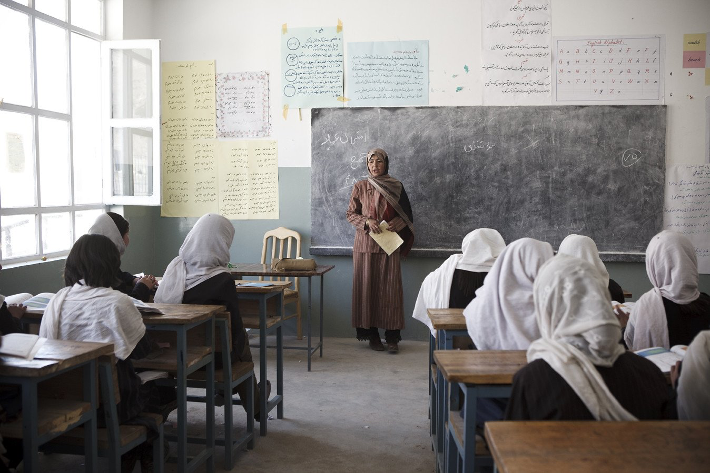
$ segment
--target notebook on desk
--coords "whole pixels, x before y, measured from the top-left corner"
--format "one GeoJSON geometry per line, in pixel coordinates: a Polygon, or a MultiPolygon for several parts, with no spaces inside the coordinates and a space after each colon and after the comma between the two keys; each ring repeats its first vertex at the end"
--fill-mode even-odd
{"type": "Polygon", "coordinates": [[[237,282],[236,285],[242,287],[257,287],[259,288],[264,287],[268,287],[273,286],[272,283],[266,282],[237,282]]]}

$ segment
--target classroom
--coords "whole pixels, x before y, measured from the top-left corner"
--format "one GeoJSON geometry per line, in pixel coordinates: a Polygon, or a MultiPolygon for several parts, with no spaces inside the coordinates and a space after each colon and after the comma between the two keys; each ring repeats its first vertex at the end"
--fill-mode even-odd
{"type": "MultiPolygon", "coordinates": [[[[225,0],[66,0],[66,9],[101,6],[104,26],[91,38],[108,41],[159,40],[159,63],[212,61],[216,73],[267,72],[269,133],[253,140],[275,141],[278,151],[278,208],[275,218],[230,219],[236,231],[229,253],[229,262],[259,263],[264,233],[281,226],[299,232],[302,242],[301,256],[333,269],[313,280],[313,314],[323,313],[322,334],[313,319],[313,337],[326,337],[326,346],[312,360],[300,351],[284,350],[286,420],[299,410],[287,400],[294,383],[307,393],[299,395],[304,403],[318,395],[308,384],[325,384],[347,359],[337,352],[359,357],[367,343],[357,342],[351,320],[353,274],[352,231],[343,247],[317,216],[327,195],[318,185],[330,157],[329,151],[316,146],[319,137],[332,132],[328,120],[344,117],[359,132],[358,109],[342,102],[328,107],[284,107],[282,91],[282,35],[288,30],[309,27],[338,27],[346,54],[350,43],[412,41],[427,42],[427,102],[382,109],[382,114],[392,113],[393,120],[371,125],[374,129],[402,131],[396,120],[411,112],[415,121],[439,110],[465,109],[462,121],[469,127],[491,106],[511,106],[504,119],[524,129],[525,121],[546,108],[571,108],[576,102],[495,102],[485,66],[483,13],[488,0],[403,0],[354,2],[225,0]]],[[[551,42],[559,38],[651,38],[661,45],[660,93],[657,101],[598,104],[588,100],[585,105],[631,110],[629,120],[649,126],[640,133],[661,128],[666,137],[647,137],[659,146],[660,169],[686,165],[707,166],[710,160],[710,62],[701,68],[684,66],[684,35],[710,36],[710,2],[703,0],[602,0],[595,2],[576,0],[521,1],[522,5],[549,7],[551,42]],[[642,107],[655,108],[661,118],[637,112],[642,107]]],[[[476,227],[495,227],[490,222],[466,228],[466,221],[431,213],[436,207],[415,205],[420,179],[441,179],[442,188],[456,168],[448,160],[437,166],[450,146],[442,139],[442,149],[424,157],[417,141],[405,144],[373,133],[346,151],[363,156],[372,148],[382,147],[391,155],[393,176],[401,180],[413,201],[414,225],[423,229],[425,246],[419,248],[416,236],[412,254],[401,262],[405,323],[398,354],[388,357],[382,370],[415,378],[421,404],[413,404],[420,416],[416,457],[408,445],[395,455],[372,448],[381,457],[429,459],[420,465],[369,462],[358,467],[327,463],[297,464],[303,471],[393,471],[429,472],[444,468],[430,437],[430,396],[427,392],[429,329],[411,317],[423,280],[451,255],[460,252],[457,242],[476,227]],[[452,228],[450,239],[441,246],[433,231],[448,228],[452,228]],[[399,150],[412,155],[397,156],[399,150]]],[[[131,246],[121,258],[121,270],[162,276],[200,216],[166,217],[159,201],[142,205],[114,198],[111,205],[104,197],[85,207],[62,204],[39,209],[40,215],[55,212],[73,213],[88,210],[114,211],[129,220],[131,246]]],[[[0,252],[0,294],[56,292],[64,287],[62,275],[70,247],[80,234],[63,247],[16,259],[8,256],[5,222],[11,222],[19,212],[2,205],[13,198],[3,193],[4,178],[0,178],[0,221],[4,238],[0,252]]],[[[598,248],[611,254],[602,258],[610,277],[622,285],[632,303],[651,289],[643,254],[649,239],[643,234],[643,246],[598,248]]],[[[654,200],[655,221],[648,225],[652,236],[665,228],[663,191],[668,192],[666,175],[637,190],[633,181],[615,181],[617,196],[643,204],[654,200]]],[[[40,0],[0,0],[0,26],[14,14],[45,8],[40,0]]],[[[512,199],[519,190],[494,187],[488,177],[459,192],[479,202],[477,190],[512,199]]],[[[496,220],[517,238],[531,236],[518,229],[535,223],[502,214],[496,220]]],[[[8,114],[26,111],[0,90],[0,126],[6,127],[8,114]]],[[[0,31],[0,58],[5,59],[1,77],[17,58],[0,31]]],[[[256,440],[256,450],[266,450],[281,421],[274,410],[269,435],[256,440]]],[[[353,230],[345,218],[351,181],[342,208],[335,207],[336,229],[353,230]]],[[[284,344],[306,344],[295,339],[295,319],[284,322],[284,344]]],[[[563,236],[581,227],[564,227],[548,239],[556,251],[563,236]]],[[[38,179],[27,186],[50,196],[51,180],[38,179]]],[[[700,272],[697,290],[710,294],[710,275],[700,272]]],[[[334,412],[360,402],[342,394],[342,405],[326,404],[334,412]]],[[[269,376],[276,388],[275,351],[269,351],[269,376]]],[[[437,139],[457,132],[431,122],[437,139]]],[[[238,453],[233,472],[251,471],[240,459],[253,459],[238,453]]],[[[113,153],[98,141],[94,162],[113,153]]],[[[14,129],[7,125],[5,150],[12,150],[14,129]]],[[[265,464],[264,471],[290,471],[287,465],[265,464]]],[[[106,139],[107,127],[85,129],[106,139]]],[[[94,169],[101,164],[75,161],[73,166],[94,169]]],[[[160,136],[160,117],[157,126],[143,123],[137,127],[155,127],[154,139],[160,136]]],[[[41,138],[34,138],[27,151],[42,147],[41,138]]],[[[303,315],[310,311],[303,295],[300,302],[303,315]]],[[[79,188],[82,179],[75,177],[68,189],[79,188]]],[[[162,185],[157,170],[153,179],[155,190],[162,185]]],[[[594,115],[595,124],[604,122],[607,114],[594,115]]],[[[17,207],[31,208],[32,196],[17,207]]],[[[475,146],[486,147],[485,140],[470,144],[472,153],[475,146]]],[[[302,277],[300,293],[311,288],[302,277]]],[[[94,80],[104,85],[106,78],[96,73],[94,80]]],[[[452,209],[463,212],[463,204],[452,203],[452,209]]],[[[583,157],[596,159],[593,147],[583,157]]],[[[63,118],[68,115],[52,112],[49,118],[63,118]]],[[[72,90],[78,86],[67,81],[63,86],[72,90]]],[[[377,361],[365,368],[377,372],[377,361]]],[[[98,87],[83,81],[78,87],[98,87]]],[[[612,131],[604,138],[612,141],[616,136],[612,131]]],[[[405,383],[392,390],[408,390],[405,383]]],[[[219,458],[215,469],[224,469],[219,458]]],[[[611,194],[602,202],[614,202],[611,194]]]]}

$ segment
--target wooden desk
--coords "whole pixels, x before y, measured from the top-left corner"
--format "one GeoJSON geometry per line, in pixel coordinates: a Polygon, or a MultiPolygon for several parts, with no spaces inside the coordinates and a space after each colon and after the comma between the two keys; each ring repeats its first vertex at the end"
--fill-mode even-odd
{"type": "Polygon", "coordinates": [[[178,454],[178,472],[186,472],[200,466],[203,462],[207,462],[207,471],[214,472],[215,418],[214,396],[206,396],[206,441],[204,449],[188,463],[187,448],[188,441],[187,432],[187,376],[203,367],[206,367],[206,394],[215,394],[214,378],[214,354],[215,314],[226,310],[224,306],[216,305],[164,304],[149,303],[150,306],[160,309],[166,314],[143,314],[143,321],[148,329],[154,331],[174,331],[176,335],[176,352],[164,351],[133,362],[135,368],[166,370],[176,374],[175,384],[177,392],[177,403],[178,425],[177,432],[178,454]],[[206,325],[206,338],[204,346],[187,346],[187,331],[202,324],[206,325]]]}
{"type": "Polygon", "coordinates": [[[236,288],[240,299],[257,300],[259,307],[259,313],[257,318],[242,314],[242,318],[245,328],[259,329],[260,347],[260,379],[259,383],[260,393],[264,396],[260,396],[260,435],[265,436],[267,432],[268,413],[277,406],[277,418],[282,420],[284,411],[283,400],[284,393],[283,388],[283,341],[282,326],[284,322],[283,296],[284,290],[293,284],[289,281],[272,281],[268,287],[247,287],[237,285],[241,283],[253,283],[253,281],[235,280],[236,288]],[[276,330],[277,370],[277,393],[270,400],[266,400],[267,386],[267,344],[266,340],[267,332],[276,330]],[[267,312],[268,301],[272,298],[277,298],[276,315],[270,317],[267,312]]]}
{"type": "Polygon", "coordinates": [[[606,422],[602,421],[508,421],[488,422],[485,426],[485,436],[497,468],[501,472],[707,472],[710,468],[710,421],[669,421],[606,422]]]}
{"type": "MultiPolygon", "coordinates": [[[[446,400],[449,394],[442,372],[438,370],[433,358],[434,349],[443,350],[453,350],[453,337],[458,336],[468,336],[465,318],[463,314],[463,309],[453,308],[438,309],[428,308],[427,313],[437,334],[436,339],[430,334],[429,359],[430,375],[429,379],[430,387],[430,432],[434,449],[437,454],[437,466],[441,472],[444,467],[444,442],[445,438],[444,427],[446,400]],[[432,377],[436,377],[436,383],[432,384],[432,377]]],[[[458,406],[458,391],[453,391],[456,395],[454,402],[458,406]]]]}
{"type": "Polygon", "coordinates": [[[311,271],[276,271],[272,270],[270,265],[263,264],[259,264],[237,263],[239,264],[231,264],[230,270],[236,281],[246,276],[273,277],[290,277],[307,278],[308,282],[308,292],[307,305],[308,307],[306,325],[307,325],[307,348],[296,346],[288,346],[283,348],[286,349],[308,350],[308,371],[311,371],[311,361],[312,355],[316,350],[320,348],[320,358],[323,354],[323,300],[324,274],[333,269],[335,265],[317,265],[316,269],[311,271]],[[312,293],[311,281],[314,276],[320,277],[320,296],[319,319],[320,332],[319,337],[319,343],[313,347],[311,337],[312,293]]]}
{"type": "MultiPolygon", "coordinates": [[[[464,396],[464,410],[463,437],[457,437],[450,422],[448,426],[445,461],[447,472],[462,470],[464,472],[475,472],[486,459],[476,457],[476,445],[475,434],[478,398],[502,398],[510,396],[513,376],[518,370],[527,364],[526,351],[482,351],[478,350],[466,351],[438,351],[434,351],[434,359],[447,382],[458,385],[464,396]],[[456,469],[460,457],[461,469],[456,469]]],[[[445,420],[449,418],[449,409],[444,409],[445,420]]],[[[459,416],[459,412],[453,412],[455,416],[459,416]]]]}
{"type": "MultiPolygon", "coordinates": [[[[85,441],[85,466],[87,472],[95,472],[97,468],[97,439],[96,411],[98,407],[97,398],[97,360],[100,356],[113,354],[113,344],[56,340],[47,340],[39,350],[34,359],[30,361],[18,358],[4,356],[0,357],[0,383],[21,385],[22,409],[21,418],[16,421],[3,425],[1,431],[4,436],[23,439],[24,472],[34,472],[37,466],[39,446],[73,428],[83,425],[86,434],[85,441]],[[82,369],[83,391],[83,400],[40,400],[38,396],[38,386],[41,382],[78,368],[82,369]]],[[[11,333],[2,338],[13,338],[11,333]]]]}

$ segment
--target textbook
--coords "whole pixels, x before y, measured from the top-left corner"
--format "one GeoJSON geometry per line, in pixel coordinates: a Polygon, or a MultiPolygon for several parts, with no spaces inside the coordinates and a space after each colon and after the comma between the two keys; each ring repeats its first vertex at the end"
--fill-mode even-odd
{"type": "Polygon", "coordinates": [[[668,349],[661,347],[654,347],[640,350],[634,352],[637,354],[648,359],[653,362],[665,373],[669,373],[672,366],[674,366],[676,362],[682,360],[687,350],[687,345],[676,345],[668,349]]]}
{"type": "Polygon", "coordinates": [[[0,354],[24,358],[28,360],[32,360],[38,351],[47,339],[33,334],[15,333],[0,337],[0,354]]]}
{"type": "Polygon", "coordinates": [[[164,314],[164,312],[157,308],[150,306],[138,299],[130,297],[134,304],[141,314],[164,314]]]}
{"type": "Polygon", "coordinates": [[[239,282],[235,285],[241,287],[268,287],[273,286],[272,283],[264,282],[239,282]]]}
{"type": "Polygon", "coordinates": [[[49,301],[54,295],[54,293],[40,293],[32,297],[23,301],[22,304],[29,310],[45,310],[49,301]]]}

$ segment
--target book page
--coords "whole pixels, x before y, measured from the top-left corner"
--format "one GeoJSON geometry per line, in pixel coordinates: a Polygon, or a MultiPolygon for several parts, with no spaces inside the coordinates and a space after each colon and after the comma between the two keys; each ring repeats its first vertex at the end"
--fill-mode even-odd
{"type": "Polygon", "coordinates": [[[662,372],[666,373],[670,372],[672,366],[674,366],[676,362],[682,360],[683,357],[662,347],[655,347],[636,351],[634,353],[646,358],[656,364],[662,372]]]}

